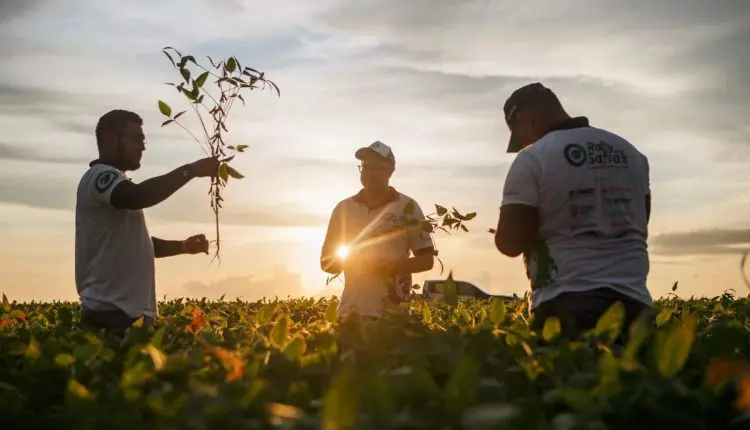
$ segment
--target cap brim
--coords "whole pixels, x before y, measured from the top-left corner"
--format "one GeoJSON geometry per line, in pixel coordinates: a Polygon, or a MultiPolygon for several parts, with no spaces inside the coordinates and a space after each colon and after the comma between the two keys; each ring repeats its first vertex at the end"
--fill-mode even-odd
{"type": "Polygon", "coordinates": [[[518,140],[514,138],[513,134],[511,132],[511,134],[507,148],[507,153],[517,153],[522,149],[522,145],[521,144],[518,140]]]}
{"type": "Polygon", "coordinates": [[[360,159],[358,160],[363,160],[367,158],[375,156],[376,157],[383,158],[381,155],[372,149],[367,147],[362,147],[355,152],[355,158],[360,159]]]}

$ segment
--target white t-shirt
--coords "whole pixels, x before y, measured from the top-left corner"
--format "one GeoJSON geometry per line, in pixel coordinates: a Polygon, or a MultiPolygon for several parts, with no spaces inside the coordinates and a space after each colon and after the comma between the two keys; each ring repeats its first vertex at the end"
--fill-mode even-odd
{"type": "Polygon", "coordinates": [[[142,315],[155,316],[156,312],[154,251],[152,240],[146,226],[143,211],[118,209],[111,205],[110,198],[113,188],[122,181],[129,180],[122,171],[105,164],[98,163],[92,165],[83,175],[77,188],[75,251],[75,274],[77,290],[83,307],[96,311],[120,310],[134,318],[142,315]]]}
{"type": "MultiPolygon", "coordinates": [[[[328,248],[334,251],[341,245],[347,245],[350,251],[348,258],[364,257],[397,260],[409,257],[411,252],[434,246],[430,233],[417,228],[404,228],[402,218],[405,209],[410,203],[413,210],[407,218],[424,222],[425,218],[419,205],[411,198],[392,189],[391,200],[381,208],[370,209],[362,200],[359,194],[339,202],[333,210],[323,248],[324,254],[328,248]]],[[[389,279],[382,275],[373,275],[348,269],[344,275],[344,287],[338,311],[339,318],[345,316],[355,310],[361,315],[377,317],[382,315],[381,303],[391,295],[395,295],[402,300],[409,294],[412,286],[412,274],[399,275],[389,279]]]]}
{"type": "Polygon", "coordinates": [[[535,252],[523,256],[531,286],[531,309],[563,292],[581,292],[606,286],[643,303],[650,304],[652,300],[646,284],[649,266],[645,196],[650,193],[648,159],[623,137],[595,127],[580,127],[553,131],[518,153],[509,170],[504,187],[502,205],[523,204],[537,207],[539,214],[539,243],[535,252]]]}

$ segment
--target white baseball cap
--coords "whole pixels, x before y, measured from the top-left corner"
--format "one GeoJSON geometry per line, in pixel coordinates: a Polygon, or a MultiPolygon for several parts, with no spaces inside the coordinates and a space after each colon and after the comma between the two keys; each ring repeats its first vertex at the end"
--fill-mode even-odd
{"type": "Polygon", "coordinates": [[[391,148],[387,145],[380,141],[375,141],[370,145],[366,147],[362,147],[355,152],[355,157],[360,160],[364,160],[367,156],[375,156],[383,159],[395,166],[395,157],[391,148]]]}

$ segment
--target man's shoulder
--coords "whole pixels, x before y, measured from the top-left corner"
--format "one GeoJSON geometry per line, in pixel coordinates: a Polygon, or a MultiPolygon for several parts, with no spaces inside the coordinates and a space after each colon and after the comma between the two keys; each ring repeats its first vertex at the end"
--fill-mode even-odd
{"type": "Polygon", "coordinates": [[[91,163],[81,176],[78,188],[79,197],[84,197],[90,194],[91,190],[95,190],[101,193],[106,192],[114,184],[120,180],[128,179],[124,173],[113,166],[101,163],[91,163]]]}

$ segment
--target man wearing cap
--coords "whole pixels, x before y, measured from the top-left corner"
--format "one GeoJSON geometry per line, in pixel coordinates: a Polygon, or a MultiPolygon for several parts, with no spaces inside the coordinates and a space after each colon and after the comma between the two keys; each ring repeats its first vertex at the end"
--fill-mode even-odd
{"type": "Polygon", "coordinates": [[[339,318],[355,312],[364,316],[381,317],[384,301],[396,304],[409,300],[412,283],[412,274],[430,270],[434,263],[434,246],[430,233],[423,230],[422,225],[411,220],[423,222],[425,218],[421,209],[415,200],[399,192],[388,183],[395,169],[395,157],[390,147],[379,140],[356,151],[355,156],[360,162],[360,181],[363,187],[357,194],[338,203],[332,213],[321,253],[321,267],[326,273],[335,274],[344,273],[345,283],[338,311],[339,318]],[[347,247],[348,253],[345,257],[337,252],[342,247],[347,247]]]}
{"type": "Polygon", "coordinates": [[[599,317],[618,300],[625,306],[625,329],[642,312],[651,308],[652,300],[646,284],[649,267],[647,241],[651,202],[648,159],[623,137],[591,125],[586,117],[569,117],[556,95],[540,83],[532,83],[513,92],[504,105],[505,121],[512,134],[506,152],[518,154],[511,165],[505,181],[498,225],[495,235],[495,245],[502,254],[511,257],[522,255],[531,287],[530,305],[535,326],[540,329],[548,317],[555,316],[560,319],[565,333],[574,336],[594,327],[599,317]]]}

